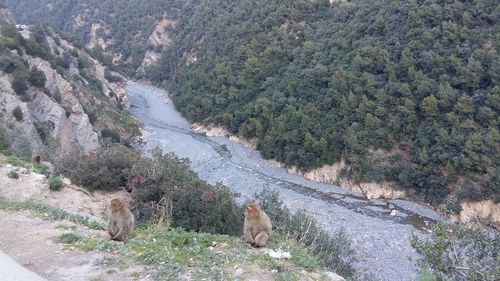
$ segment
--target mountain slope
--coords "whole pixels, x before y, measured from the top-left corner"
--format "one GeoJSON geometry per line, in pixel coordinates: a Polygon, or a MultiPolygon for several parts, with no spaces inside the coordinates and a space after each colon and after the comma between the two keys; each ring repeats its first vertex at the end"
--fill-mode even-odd
{"type": "Polygon", "coordinates": [[[128,99],[123,78],[111,73],[86,53],[77,49],[52,30],[40,25],[36,25],[19,31],[12,25],[3,22],[1,26],[2,34],[0,38],[0,88],[2,92],[0,96],[0,133],[3,137],[0,145],[12,153],[28,158],[33,154],[42,154],[48,157],[53,157],[54,149],[58,147],[67,152],[75,150],[87,152],[94,150],[99,146],[98,137],[112,137],[116,141],[130,142],[138,133],[138,122],[121,109],[129,106],[128,99]]]}
{"type": "Polygon", "coordinates": [[[196,8],[192,16],[179,22],[174,42],[164,53],[156,69],[148,73],[155,82],[169,84],[173,97],[180,110],[192,120],[210,122],[225,126],[234,134],[258,139],[258,148],[266,158],[272,158],[305,171],[342,161],[346,164],[339,174],[361,182],[394,182],[413,191],[420,197],[434,203],[441,203],[452,192],[455,200],[493,198],[498,202],[500,181],[499,85],[500,59],[496,50],[499,45],[499,7],[496,1],[465,2],[461,1],[354,1],[330,4],[326,1],[295,1],[284,3],[277,1],[236,1],[229,4],[224,1],[202,1],[196,8]]]}

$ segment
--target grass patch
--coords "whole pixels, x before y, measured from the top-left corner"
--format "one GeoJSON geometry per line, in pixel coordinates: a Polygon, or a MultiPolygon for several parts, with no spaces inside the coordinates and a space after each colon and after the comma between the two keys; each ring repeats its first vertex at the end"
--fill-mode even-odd
{"type": "Polygon", "coordinates": [[[27,168],[31,165],[30,164],[24,160],[18,157],[14,156],[7,156],[6,163],[11,165],[13,166],[27,168]]]}
{"type": "Polygon", "coordinates": [[[32,171],[36,173],[41,174],[47,177],[49,177],[51,173],[50,169],[49,167],[45,165],[40,163],[41,164],[34,164],[33,167],[32,171]]]}
{"type": "Polygon", "coordinates": [[[57,237],[55,240],[57,243],[68,244],[72,244],[83,239],[84,238],[74,233],[66,233],[57,237]]]}
{"type": "Polygon", "coordinates": [[[34,216],[49,220],[61,220],[68,219],[74,223],[88,227],[92,229],[100,230],[104,230],[105,226],[98,222],[84,217],[84,216],[72,214],[68,212],[61,209],[56,208],[37,202],[30,200],[25,201],[21,202],[17,202],[13,201],[0,197],[0,209],[7,210],[15,211],[24,210],[28,210],[34,216]]]}
{"type": "Polygon", "coordinates": [[[51,190],[57,191],[61,190],[64,185],[60,177],[56,176],[54,177],[50,177],[48,181],[47,182],[48,185],[51,190]]]}
{"type": "Polygon", "coordinates": [[[19,178],[19,174],[15,171],[11,171],[7,174],[8,178],[14,179],[18,179],[19,178]]]}
{"type": "MultiPolygon", "coordinates": [[[[313,270],[320,269],[320,263],[313,257],[308,252],[302,245],[282,239],[279,235],[272,236],[271,248],[292,252],[292,259],[288,262],[278,261],[268,256],[262,251],[257,252],[244,243],[241,238],[237,237],[204,233],[188,232],[180,228],[162,228],[155,225],[148,225],[137,228],[132,237],[128,238],[124,243],[111,242],[107,237],[90,238],[78,241],[71,245],[84,251],[103,251],[108,252],[115,251],[121,255],[134,259],[141,264],[155,268],[154,280],[176,280],[188,273],[192,280],[226,280],[231,279],[226,269],[232,268],[236,265],[252,268],[264,268],[268,270],[277,269],[277,277],[282,277],[287,280],[295,280],[290,276],[301,276],[301,270],[313,270]]],[[[116,263],[110,262],[110,266],[114,267],[116,263]]]]}

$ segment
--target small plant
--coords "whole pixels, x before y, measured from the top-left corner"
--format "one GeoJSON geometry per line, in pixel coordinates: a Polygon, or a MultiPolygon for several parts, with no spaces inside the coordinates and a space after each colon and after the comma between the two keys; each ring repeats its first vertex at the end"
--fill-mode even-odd
{"type": "Polygon", "coordinates": [[[57,176],[49,178],[48,183],[50,189],[53,190],[57,191],[61,190],[64,184],[63,183],[60,177],[57,176]]]}
{"type": "Polygon", "coordinates": [[[23,119],[23,114],[22,109],[18,106],[17,106],[12,110],[12,114],[17,121],[22,121],[23,119]]]}
{"type": "Polygon", "coordinates": [[[66,244],[72,244],[82,240],[82,237],[74,233],[66,233],[61,235],[56,238],[56,242],[66,244]]]}
{"type": "Polygon", "coordinates": [[[10,171],[7,176],[12,179],[18,179],[19,177],[18,173],[15,171],[10,171]]]}

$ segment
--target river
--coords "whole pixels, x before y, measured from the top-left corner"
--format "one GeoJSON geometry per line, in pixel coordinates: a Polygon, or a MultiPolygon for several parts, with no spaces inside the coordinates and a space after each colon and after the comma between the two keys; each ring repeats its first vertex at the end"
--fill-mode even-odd
{"type": "Polygon", "coordinates": [[[131,105],[130,112],[144,124],[144,132],[140,149],[146,152],[159,145],[165,152],[172,152],[180,157],[189,159],[193,170],[203,179],[210,183],[222,182],[239,196],[235,199],[240,203],[252,198],[255,193],[261,191],[264,186],[268,186],[279,191],[284,202],[291,210],[304,210],[317,219],[324,229],[334,232],[342,227],[352,239],[352,245],[357,255],[357,266],[366,270],[381,280],[415,280],[418,272],[417,255],[410,244],[409,237],[413,232],[424,236],[431,222],[438,220],[445,221],[443,217],[426,207],[409,201],[401,200],[366,199],[360,194],[332,185],[313,182],[301,176],[289,174],[286,169],[277,167],[262,159],[259,152],[232,141],[227,137],[209,137],[191,131],[190,123],[178,112],[165,91],[144,83],[132,82],[127,85],[131,105]]]}

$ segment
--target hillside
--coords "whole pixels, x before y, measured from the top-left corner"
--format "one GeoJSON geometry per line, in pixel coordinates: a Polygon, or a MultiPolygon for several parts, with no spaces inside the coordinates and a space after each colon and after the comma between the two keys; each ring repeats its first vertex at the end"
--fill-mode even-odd
{"type": "Polygon", "coordinates": [[[392,182],[415,191],[417,196],[438,205],[452,192],[457,200],[490,198],[499,201],[499,122],[499,74],[500,59],[496,50],[499,43],[498,6],[495,1],[468,2],[416,1],[353,1],[349,3],[329,5],[327,1],[294,1],[284,4],[277,1],[238,1],[231,5],[224,5],[225,1],[207,1],[197,7],[192,16],[178,23],[179,28],[172,45],[164,54],[156,70],[150,72],[150,78],[159,83],[167,81],[177,106],[190,119],[223,125],[233,134],[258,139],[258,148],[266,158],[271,158],[302,170],[309,170],[344,160],[347,165],[339,173],[358,182],[392,182]]]}
{"type": "Polygon", "coordinates": [[[1,26],[0,47],[0,112],[0,150],[5,150],[28,159],[33,155],[40,155],[48,159],[54,156],[55,150],[59,148],[65,152],[78,151],[89,152],[99,148],[99,137],[112,137],[114,142],[131,143],[139,133],[137,121],[123,110],[129,107],[125,80],[117,74],[112,74],[107,68],[83,51],[79,50],[51,29],[41,25],[30,26],[18,31],[12,24],[4,22],[1,26]]]}
{"type": "Polygon", "coordinates": [[[490,200],[498,206],[500,191],[499,74],[499,7],[496,1],[359,1],[249,1],[140,1],[120,0],[113,6],[107,1],[67,1],[59,6],[57,0],[0,1],[7,6],[23,21],[47,21],[72,34],[89,47],[99,45],[106,50],[101,58],[110,61],[116,53],[115,65],[133,75],[141,64],[153,64],[146,72],[150,80],[169,89],[178,109],[193,121],[223,126],[232,134],[253,140],[264,157],[276,160],[301,173],[312,174],[313,179],[349,186],[376,184],[406,191],[409,195],[446,208],[451,213],[461,212],[460,202],[490,200]]]}
{"type": "MultiPolygon", "coordinates": [[[[170,228],[154,224],[143,224],[136,230],[135,235],[124,243],[110,241],[105,229],[106,220],[109,215],[108,204],[112,197],[131,199],[130,194],[124,191],[105,192],[101,191],[89,192],[81,187],[66,183],[62,190],[56,191],[50,189],[45,176],[31,171],[29,164],[17,161],[16,165],[25,165],[29,168],[10,165],[12,158],[7,158],[0,154],[0,214],[3,218],[0,233],[0,249],[12,256],[19,262],[48,280],[200,280],[204,278],[214,280],[234,280],[278,280],[282,279],[340,281],[345,280],[332,272],[323,270],[316,259],[303,247],[283,238],[275,237],[269,249],[256,250],[246,245],[240,237],[186,231],[179,228],[170,228]],[[278,251],[285,251],[292,256],[286,258],[275,257],[278,251]],[[20,174],[18,179],[6,176],[13,171],[20,174]]],[[[4,273],[0,268],[0,277],[4,273]]]]}
{"type": "Polygon", "coordinates": [[[159,52],[163,47],[170,44],[168,30],[181,15],[180,11],[190,6],[193,1],[175,0],[171,1],[157,0],[110,0],[98,1],[94,0],[80,1],[36,0],[17,1],[3,0],[0,3],[10,8],[21,24],[32,24],[38,22],[46,22],[71,35],[72,40],[80,45],[89,49],[106,64],[110,66],[114,64],[121,70],[133,76],[139,68],[141,74],[144,66],[156,61],[160,57],[159,52]]]}

